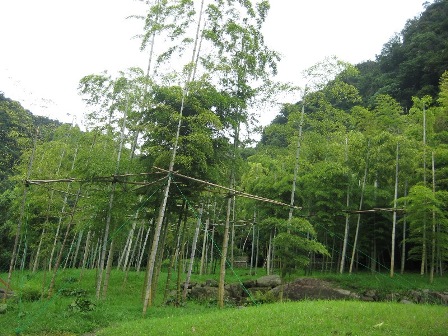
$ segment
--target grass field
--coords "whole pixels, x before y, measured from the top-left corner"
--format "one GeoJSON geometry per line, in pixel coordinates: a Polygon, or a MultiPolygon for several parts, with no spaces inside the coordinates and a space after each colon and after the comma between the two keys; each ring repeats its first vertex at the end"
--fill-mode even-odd
{"type": "Polygon", "coordinates": [[[239,309],[228,309],[193,315],[177,316],[139,320],[110,327],[99,332],[98,335],[106,336],[140,335],[256,335],[387,335],[426,335],[430,336],[447,335],[448,331],[448,309],[444,307],[416,305],[405,305],[394,303],[371,303],[347,301],[304,301],[300,302],[279,303],[239,309]]]}
{"type": "MultiPolygon", "coordinates": [[[[141,301],[144,273],[130,272],[126,282],[124,272],[113,270],[107,299],[95,300],[95,271],[86,271],[81,280],[79,270],[65,270],[58,275],[55,296],[41,299],[43,273],[15,272],[12,286],[18,294],[16,298],[8,300],[6,314],[0,314],[0,335],[51,335],[55,336],[84,335],[224,335],[298,335],[448,335],[448,310],[447,306],[407,305],[392,303],[370,303],[351,301],[308,301],[258,305],[241,308],[230,306],[220,310],[213,304],[207,305],[189,301],[181,307],[166,306],[161,304],[166,275],[162,272],[156,303],[149,310],[146,317],[142,318],[142,306],[141,301]]],[[[374,275],[369,274],[329,275],[315,274],[315,276],[335,282],[344,287],[359,290],[371,288],[379,290],[384,288],[395,291],[424,288],[435,290],[448,290],[448,277],[437,278],[433,285],[429,285],[426,279],[416,275],[408,275],[391,279],[380,274],[374,275]]],[[[238,274],[233,275],[229,271],[228,284],[252,278],[244,270],[238,270],[238,274]]],[[[217,279],[217,275],[195,276],[193,281],[203,281],[210,278],[217,279]]],[[[1,279],[6,279],[6,274],[0,274],[1,279]]],[[[48,274],[45,283],[49,283],[48,274]]]]}

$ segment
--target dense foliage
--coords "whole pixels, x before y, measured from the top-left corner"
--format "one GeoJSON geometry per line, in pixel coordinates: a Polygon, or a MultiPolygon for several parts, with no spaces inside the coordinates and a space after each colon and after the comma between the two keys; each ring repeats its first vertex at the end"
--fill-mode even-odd
{"type": "Polygon", "coordinates": [[[373,98],[378,94],[387,94],[395,98],[407,111],[412,105],[412,96],[419,96],[428,95],[435,97],[438,92],[438,80],[448,67],[448,2],[444,0],[437,0],[427,6],[425,11],[419,16],[409,20],[401,32],[392,37],[383,47],[381,52],[374,61],[369,61],[356,65],[362,75],[358,78],[352,79],[365,101],[371,103],[373,98]]]}

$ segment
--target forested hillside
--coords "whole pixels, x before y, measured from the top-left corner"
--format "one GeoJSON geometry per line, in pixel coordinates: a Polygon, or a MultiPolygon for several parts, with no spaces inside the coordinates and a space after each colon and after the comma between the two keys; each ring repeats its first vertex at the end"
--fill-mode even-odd
{"type": "Polygon", "coordinates": [[[438,94],[440,77],[448,67],[448,1],[438,0],[426,7],[426,10],[419,16],[409,20],[401,32],[393,37],[385,44],[375,61],[369,61],[356,65],[360,72],[360,76],[352,79],[354,84],[358,89],[365,102],[373,104],[373,98],[378,94],[388,94],[398,101],[405,110],[411,109],[413,96],[421,97],[427,95],[434,97],[438,94]]]}
{"type": "Polygon", "coordinates": [[[88,74],[80,80],[79,93],[86,101],[87,130],[34,117],[17,103],[0,95],[1,146],[0,167],[0,269],[8,272],[8,282],[14,270],[49,270],[45,291],[48,296],[54,295],[58,270],[65,268],[97,268],[97,277],[92,287],[98,300],[107,296],[109,277],[114,267],[126,272],[146,269],[143,312],[153,303],[158,276],[163,267],[169,272],[165,291],[177,286],[177,303],[185,299],[191,272],[220,274],[218,304],[223,306],[226,269],[243,264],[253,272],[256,268],[285,277],[290,273],[316,270],[341,273],[361,271],[382,272],[393,277],[395,272],[418,272],[432,280],[445,274],[448,258],[448,0],[431,3],[422,15],[409,21],[402,33],[386,43],[375,61],[353,65],[331,58],[306,70],[307,87],[302,88],[299,101],[285,104],[273,122],[263,129],[261,141],[253,148],[240,136],[243,126],[251,131],[253,106],[261,106],[280,85],[272,82],[279,56],[265,45],[260,31],[269,10],[269,2],[215,1],[197,9],[191,1],[156,3],[141,18],[145,23],[141,47],[150,53],[148,70],[133,68],[114,76],[107,74],[88,74]],[[166,67],[176,55],[186,58],[191,59],[179,70],[166,67]],[[159,37],[167,43],[153,49],[159,37]]]}

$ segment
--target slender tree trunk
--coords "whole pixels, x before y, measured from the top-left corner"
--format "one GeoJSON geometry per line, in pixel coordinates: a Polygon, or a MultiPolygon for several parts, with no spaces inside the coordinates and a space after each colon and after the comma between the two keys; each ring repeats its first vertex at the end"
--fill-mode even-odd
{"type": "Polygon", "coordinates": [[[399,162],[399,145],[397,142],[396,153],[396,162],[395,179],[394,200],[394,205],[393,218],[392,229],[391,246],[390,275],[391,279],[394,275],[395,261],[395,236],[396,232],[397,212],[397,208],[398,188],[398,184],[399,162]]]}
{"type": "Polygon", "coordinates": [[[136,224],[135,220],[132,225],[132,227],[129,233],[128,241],[128,245],[126,250],[125,251],[124,261],[123,266],[123,271],[126,271],[127,265],[128,265],[131,252],[131,249],[133,245],[133,241],[135,230],[136,224]]]}
{"type": "Polygon", "coordinates": [[[72,258],[72,255],[73,247],[75,243],[76,239],[76,235],[73,235],[73,237],[70,245],[69,250],[65,259],[64,266],[63,265],[63,269],[64,271],[69,263],[70,258],[72,258]]]}
{"type": "Polygon", "coordinates": [[[105,273],[105,279],[103,284],[102,293],[102,298],[106,298],[107,294],[110,277],[111,272],[112,268],[113,259],[114,247],[114,239],[112,239],[109,248],[108,258],[107,261],[105,273]]]}
{"type": "Polygon", "coordinates": [[[215,224],[212,225],[211,240],[210,257],[210,262],[209,269],[208,273],[210,274],[215,272],[214,263],[214,244],[215,244],[214,240],[215,228],[215,224]]]}
{"type": "MultiPolygon", "coordinates": [[[[401,268],[401,274],[404,274],[405,267],[406,253],[406,244],[407,228],[406,213],[404,213],[403,222],[403,232],[402,249],[401,268]]],[[[407,180],[405,183],[404,197],[408,196],[407,195],[407,180]]],[[[406,208],[406,203],[405,201],[404,207],[406,208]]]]}
{"type": "Polygon", "coordinates": [[[271,231],[269,238],[269,242],[267,254],[266,263],[266,273],[267,275],[271,275],[271,265],[272,247],[272,233],[271,231]]]}
{"type": "MultiPolygon", "coordinates": [[[[222,249],[221,250],[220,275],[218,287],[218,306],[222,309],[224,306],[224,291],[226,268],[229,239],[230,219],[232,204],[232,198],[234,201],[234,195],[228,195],[226,218],[224,232],[222,249]]],[[[229,189],[233,190],[235,185],[235,168],[237,151],[239,140],[239,125],[237,125],[235,131],[233,149],[233,165],[231,169],[230,185],[229,189]]]]}
{"type": "MultiPolygon", "coordinates": [[[[79,251],[79,250],[82,240],[83,235],[83,231],[80,231],[78,235],[78,239],[74,255],[73,260],[71,266],[71,268],[76,268],[79,251]]],[[[79,262],[78,265],[79,267],[79,262]]]]}
{"type": "Polygon", "coordinates": [[[302,132],[304,119],[305,109],[304,111],[305,101],[305,94],[302,99],[302,107],[300,120],[299,127],[299,131],[297,144],[296,151],[295,163],[293,179],[292,188],[291,192],[290,205],[288,219],[288,225],[290,225],[293,215],[294,206],[295,198],[295,193],[298,173],[299,167],[299,163],[301,146],[302,132]]]}
{"type": "MultiPolygon", "coordinates": [[[[343,243],[341,259],[340,264],[340,274],[343,274],[345,265],[345,261],[346,257],[348,240],[349,234],[349,228],[350,222],[349,224],[350,216],[349,212],[350,202],[350,175],[348,171],[347,176],[347,184],[346,205],[347,211],[345,214],[345,222],[344,239],[343,243]]],[[[347,170],[348,168],[348,137],[346,137],[345,144],[345,159],[347,166],[347,170]]]]}
{"type": "Polygon", "coordinates": [[[38,247],[36,252],[36,256],[35,256],[33,268],[32,273],[35,273],[37,270],[39,262],[38,264],[38,262],[40,254],[41,246],[42,246],[43,238],[45,235],[45,231],[46,233],[45,226],[42,230],[42,232],[39,241],[38,247]]]}
{"type": "Polygon", "coordinates": [[[186,210],[186,202],[184,199],[182,205],[180,212],[179,213],[178,221],[176,227],[175,237],[177,237],[177,240],[175,248],[173,252],[170,260],[170,264],[168,268],[166,284],[165,285],[164,302],[166,302],[167,301],[170,289],[171,281],[171,277],[174,266],[179,254],[181,242],[182,242],[182,233],[183,231],[181,227],[182,225],[182,220],[184,213],[186,210]]]}
{"type": "Polygon", "coordinates": [[[371,258],[371,273],[373,273],[377,272],[378,262],[377,243],[377,242],[376,238],[374,238],[372,246],[371,258]]]}
{"type": "MultiPolygon", "coordinates": [[[[350,275],[352,272],[354,263],[358,240],[359,230],[360,226],[361,214],[359,213],[357,218],[357,222],[354,241],[349,271],[350,275]]],[[[363,206],[363,200],[365,187],[367,178],[368,166],[368,156],[367,154],[366,164],[364,174],[361,191],[360,202],[359,207],[359,211],[361,211],[363,206]]],[[[370,143],[369,141],[368,148],[370,147],[370,143]]]]}
{"type": "MultiPolygon", "coordinates": [[[[425,104],[423,104],[423,179],[424,185],[425,187],[427,183],[426,172],[426,111],[425,104]]],[[[426,216],[425,214],[423,221],[423,235],[422,252],[421,263],[420,274],[423,275],[425,274],[426,264],[427,259],[426,230],[427,223],[426,222],[426,216]]]]}
{"type": "MultiPolygon", "coordinates": [[[[434,280],[435,261],[436,247],[436,214],[434,210],[433,209],[432,216],[432,227],[431,248],[431,255],[430,276],[430,283],[432,284],[434,280]]],[[[435,162],[434,152],[432,152],[432,190],[435,198],[435,162]]]]}
{"type": "Polygon", "coordinates": [[[56,275],[59,268],[61,262],[64,249],[65,246],[69,235],[71,226],[73,222],[74,216],[81,191],[81,187],[79,187],[76,196],[70,216],[69,222],[68,222],[65,235],[54,267],[53,268],[53,273],[48,292],[48,297],[52,297],[55,281],[56,275]]]}
{"type": "Polygon", "coordinates": [[[153,220],[151,220],[150,224],[146,232],[145,238],[143,244],[141,248],[141,252],[138,260],[137,269],[136,268],[137,273],[140,272],[141,265],[146,247],[146,246],[149,236],[151,229],[151,227],[153,220]]]}
{"type": "Polygon", "coordinates": [[[91,235],[91,231],[89,230],[87,234],[87,235],[84,247],[84,252],[81,265],[81,270],[80,274],[79,281],[81,281],[82,276],[87,265],[88,258],[90,246],[91,235]]]}
{"type": "Polygon", "coordinates": [[[137,259],[136,255],[137,247],[137,245],[140,249],[141,245],[141,241],[143,232],[143,227],[140,227],[138,231],[137,230],[137,235],[135,240],[135,244],[133,245],[132,250],[130,254],[129,261],[126,267],[123,267],[123,271],[125,271],[124,286],[127,282],[127,281],[130,269],[133,264],[135,268],[136,267],[137,259]]]}
{"type": "Polygon", "coordinates": [[[144,229],[141,225],[137,232],[136,241],[132,250],[130,260],[128,264],[127,271],[129,271],[129,270],[132,265],[136,268],[138,260],[138,253],[137,251],[141,250],[142,245],[143,241],[143,237],[144,229]]]}
{"type": "Polygon", "coordinates": [[[106,258],[107,249],[109,238],[109,234],[112,215],[113,204],[116,185],[116,183],[113,183],[111,189],[109,197],[109,202],[105,228],[103,238],[101,251],[99,260],[98,271],[97,281],[96,288],[96,298],[99,299],[101,298],[101,289],[103,282],[103,275],[106,258]]]}
{"type": "MultiPolygon", "coordinates": [[[[179,114],[179,118],[176,132],[175,141],[173,147],[172,154],[169,166],[169,171],[167,181],[163,193],[163,197],[159,211],[158,217],[154,234],[154,238],[149,259],[149,265],[147,275],[146,291],[143,306],[143,310],[142,314],[146,316],[147,307],[150,302],[151,292],[151,288],[154,272],[154,264],[158,248],[160,233],[165,214],[166,206],[169,195],[170,186],[172,181],[172,174],[174,167],[182,122],[185,100],[188,95],[188,87],[191,81],[192,71],[190,71],[182,93],[182,99],[179,114]]],[[[202,15],[204,2],[202,1],[196,33],[191,62],[192,64],[195,60],[198,42],[202,15]]]]}
{"type": "Polygon", "coordinates": [[[258,264],[259,260],[258,258],[259,256],[259,231],[260,233],[258,226],[257,228],[257,232],[256,247],[255,264],[255,276],[257,273],[258,264]]]}
{"type": "Polygon", "coordinates": [[[199,272],[200,275],[204,274],[206,266],[206,256],[208,237],[208,231],[210,219],[208,218],[207,217],[205,224],[204,232],[203,237],[203,241],[201,254],[201,258],[199,272]]]}
{"type": "MultiPolygon", "coordinates": [[[[122,267],[125,256],[128,249],[128,247],[130,240],[132,229],[132,227],[129,231],[125,244],[122,251],[119,252],[119,256],[118,261],[116,268],[118,270],[122,267]]],[[[134,223],[133,224],[134,226],[134,223]]]]}
{"type": "Polygon", "coordinates": [[[232,209],[232,222],[231,233],[230,260],[230,264],[233,268],[234,264],[234,250],[235,230],[235,226],[236,216],[235,214],[236,200],[235,196],[233,196],[232,209]]]}
{"type": "MultiPolygon", "coordinates": [[[[100,260],[98,270],[98,274],[96,290],[96,295],[97,299],[100,299],[101,293],[101,289],[103,277],[104,266],[106,257],[107,247],[109,239],[109,233],[111,224],[114,199],[116,187],[116,183],[113,181],[109,197],[109,202],[104,235],[102,247],[100,260]]],[[[126,109],[123,113],[123,119],[120,134],[120,139],[116,162],[115,174],[118,174],[120,166],[122,151],[124,144],[125,132],[126,128],[127,116],[129,105],[129,96],[127,99],[127,105],[126,109]]],[[[108,284],[104,284],[107,291],[108,284]]]]}
{"type": "Polygon", "coordinates": [[[97,237],[95,246],[93,250],[93,252],[90,259],[90,263],[89,267],[90,269],[99,267],[98,266],[98,259],[97,255],[99,254],[99,250],[101,249],[101,242],[100,237],[97,237]]]}
{"type": "MultiPolygon", "coordinates": [[[[152,295],[151,300],[151,302],[154,302],[156,291],[157,293],[158,282],[159,276],[160,276],[162,263],[164,256],[165,248],[160,248],[157,253],[156,264],[153,280],[151,291],[152,295]]],[[[161,237],[160,242],[161,242],[160,246],[165,246],[168,229],[168,224],[167,217],[165,217],[164,225],[162,229],[161,237]]]]}
{"type": "MultiPolygon", "coordinates": [[[[224,301],[225,287],[224,289],[225,281],[227,254],[229,237],[230,219],[232,197],[229,195],[228,197],[226,219],[224,231],[223,242],[221,253],[222,253],[221,257],[220,270],[220,275],[218,287],[218,306],[223,309],[224,305],[224,301]]],[[[233,188],[233,175],[232,177],[231,188],[233,188]]]]}
{"type": "Polygon", "coordinates": [[[193,268],[196,249],[197,242],[199,234],[202,221],[203,206],[204,206],[202,203],[197,220],[197,223],[194,236],[193,238],[192,247],[190,258],[190,261],[187,274],[187,277],[185,281],[184,286],[182,297],[183,301],[185,301],[186,300],[187,292],[193,268]]]}
{"type": "MultiPolygon", "coordinates": [[[[8,274],[7,287],[9,287],[11,283],[12,272],[13,272],[15,265],[16,256],[18,248],[19,239],[21,236],[21,230],[23,223],[25,215],[25,207],[28,189],[27,183],[25,180],[24,190],[23,194],[19,220],[17,224],[17,227],[14,242],[8,274]]],[[[37,139],[39,132],[39,128],[37,127],[35,136],[33,142],[32,152],[30,157],[26,175],[26,180],[28,180],[30,176],[32,169],[33,162],[35,154],[37,139]]]]}
{"type": "Polygon", "coordinates": [[[256,210],[254,210],[253,224],[252,227],[252,239],[251,250],[250,269],[250,275],[253,275],[254,263],[255,252],[256,238],[256,210]]]}

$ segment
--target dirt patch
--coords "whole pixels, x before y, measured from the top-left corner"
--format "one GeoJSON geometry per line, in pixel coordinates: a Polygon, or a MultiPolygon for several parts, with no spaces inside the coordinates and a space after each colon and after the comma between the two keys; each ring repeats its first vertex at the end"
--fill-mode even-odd
{"type": "Polygon", "coordinates": [[[283,298],[295,301],[302,300],[312,300],[323,299],[327,300],[342,299],[352,299],[360,297],[356,294],[344,289],[338,288],[326,281],[312,278],[299,278],[292,282],[288,283],[283,286],[279,286],[273,289],[272,292],[275,296],[279,296],[283,288],[283,298]]]}

